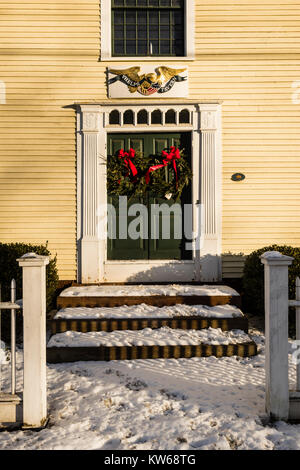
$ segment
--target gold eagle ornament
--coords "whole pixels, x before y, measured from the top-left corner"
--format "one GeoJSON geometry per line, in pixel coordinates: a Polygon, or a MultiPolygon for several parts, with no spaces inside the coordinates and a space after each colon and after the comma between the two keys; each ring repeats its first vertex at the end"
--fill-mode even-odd
{"type": "Polygon", "coordinates": [[[170,90],[176,82],[186,81],[187,77],[178,76],[187,69],[186,68],[180,69],[175,69],[165,66],[161,66],[155,69],[155,72],[144,74],[139,74],[141,67],[137,66],[121,70],[122,69],[109,69],[108,72],[117,76],[107,81],[109,85],[118,81],[120,81],[126,85],[131,93],[137,92],[145,96],[149,96],[155,93],[164,93],[170,90]]]}

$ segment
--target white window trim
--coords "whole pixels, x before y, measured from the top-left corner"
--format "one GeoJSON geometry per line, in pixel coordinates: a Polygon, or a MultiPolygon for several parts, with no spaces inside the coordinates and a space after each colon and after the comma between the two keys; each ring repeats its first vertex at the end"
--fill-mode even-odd
{"type": "Polygon", "coordinates": [[[119,62],[124,61],[128,62],[137,61],[139,62],[144,61],[161,61],[162,59],[170,61],[171,60],[176,62],[181,61],[194,60],[194,56],[195,18],[194,0],[185,0],[185,56],[181,57],[167,56],[136,56],[130,57],[126,56],[122,57],[112,57],[112,44],[111,37],[112,39],[111,22],[111,0],[102,0],[100,8],[101,12],[101,48],[100,61],[115,61],[119,62]]]}

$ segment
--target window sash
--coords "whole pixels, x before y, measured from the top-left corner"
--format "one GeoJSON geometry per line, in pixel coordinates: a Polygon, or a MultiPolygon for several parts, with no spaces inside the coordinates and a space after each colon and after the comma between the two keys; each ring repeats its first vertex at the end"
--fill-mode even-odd
{"type": "Polygon", "coordinates": [[[112,56],[116,57],[129,56],[176,56],[184,56],[184,7],[183,2],[175,6],[128,6],[116,5],[114,1],[112,3],[112,56]],[[157,21],[153,22],[153,16],[157,11],[157,21]]]}

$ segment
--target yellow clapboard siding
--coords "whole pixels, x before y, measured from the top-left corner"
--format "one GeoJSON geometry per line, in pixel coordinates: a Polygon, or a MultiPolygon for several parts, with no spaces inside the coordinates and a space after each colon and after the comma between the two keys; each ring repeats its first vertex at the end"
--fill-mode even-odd
{"type": "MultiPolygon", "coordinates": [[[[222,121],[223,127],[223,252],[246,253],[272,243],[300,245],[299,214],[300,196],[300,106],[292,103],[292,83],[300,79],[300,4],[292,1],[274,0],[240,0],[236,2],[225,0],[195,0],[196,40],[196,60],[184,62],[189,66],[190,99],[223,101],[222,121]],[[247,179],[238,183],[231,181],[231,175],[238,171],[245,173],[247,179]]],[[[60,279],[76,279],[76,110],[67,107],[77,102],[102,101],[106,99],[105,69],[112,64],[99,62],[100,50],[100,17],[98,0],[6,0],[0,4],[0,80],[6,80],[7,104],[0,107],[0,241],[49,242],[49,248],[53,254],[57,253],[60,279]]],[[[223,277],[241,276],[243,262],[228,255],[223,258],[223,277]]],[[[126,67],[133,63],[113,62],[114,67],[126,67]]],[[[177,64],[176,58],[165,65],[177,64]]]]}

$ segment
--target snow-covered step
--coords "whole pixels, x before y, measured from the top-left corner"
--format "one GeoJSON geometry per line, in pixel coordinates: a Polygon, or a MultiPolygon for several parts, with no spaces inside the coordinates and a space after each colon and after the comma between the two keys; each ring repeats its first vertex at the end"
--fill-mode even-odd
{"type": "Polygon", "coordinates": [[[83,332],[94,331],[135,330],[140,330],[146,328],[159,328],[165,326],[182,329],[201,329],[210,327],[219,328],[223,330],[240,329],[247,332],[248,327],[248,323],[247,319],[239,308],[233,305],[218,305],[213,307],[204,305],[190,305],[180,304],[158,307],[153,305],[143,304],[129,306],[125,305],[118,307],[81,307],[65,308],[58,311],[54,316],[51,322],[51,330],[52,334],[68,331],[79,331],[83,332]]]}
{"type": "Polygon", "coordinates": [[[57,300],[57,308],[78,307],[112,307],[126,305],[134,305],[143,303],[157,306],[181,304],[196,305],[219,305],[230,304],[240,306],[240,297],[237,291],[227,286],[221,285],[187,285],[172,284],[168,285],[111,285],[89,286],[76,286],[65,289],[60,295],[57,300]]]}
{"type": "Polygon", "coordinates": [[[257,347],[248,334],[241,330],[223,331],[221,329],[191,330],[173,329],[166,327],[153,330],[149,328],[138,331],[127,330],[123,331],[82,333],[74,331],[69,331],[52,336],[48,342],[47,357],[47,362],[68,362],[94,360],[139,359],[205,357],[213,355],[218,357],[235,355],[242,356],[251,356],[257,354],[257,347]]]}

